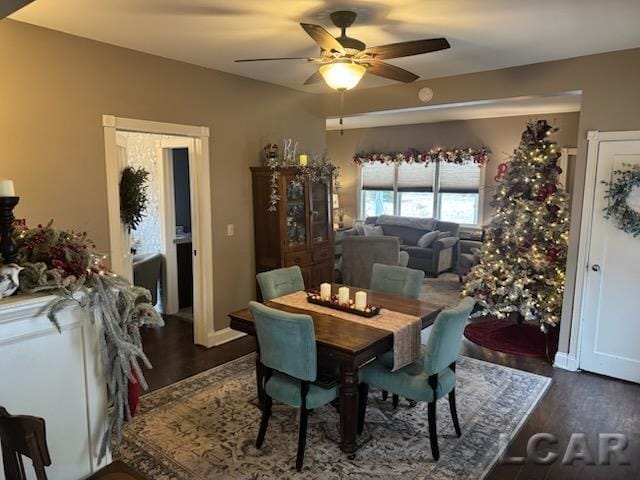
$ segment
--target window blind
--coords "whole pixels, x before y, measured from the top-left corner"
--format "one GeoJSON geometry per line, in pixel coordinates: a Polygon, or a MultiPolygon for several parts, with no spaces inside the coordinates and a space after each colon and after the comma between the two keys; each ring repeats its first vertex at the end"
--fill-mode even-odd
{"type": "Polygon", "coordinates": [[[439,176],[439,192],[444,193],[478,193],[480,181],[480,167],[475,163],[461,164],[449,163],[442,161],[439,165],[440,169],[439,176]]]}
{"type": "Polygon", "coordinates": [[[414,164],[404,163],[400,164],[398,172],[398,191],[409,192],[429,192],[433,191],[433,186],[435,170],[435,163],[431,162],[426,167],[424,163],[412,163],[414,164]]]}
{"type": "Polygon", "coordinates": [[[362,190],[388,190],[392,191],[394,187],[395,168],[393,164],[389,165],[378,163],[371,163],[362,165],[362,190]]]}

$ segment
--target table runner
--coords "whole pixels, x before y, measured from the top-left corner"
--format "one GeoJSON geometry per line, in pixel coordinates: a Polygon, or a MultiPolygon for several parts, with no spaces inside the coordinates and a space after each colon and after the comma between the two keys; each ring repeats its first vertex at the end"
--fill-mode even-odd
{"type": "Polygon", "coordinates": [[[393,345],[394,359],[393,372],[419,359],[420,355],[420,344],[422,323],[421,318],[382,308],[377,316],[368,318],[308,302],[306,292],[300,291],[272,299],[271,302],[301,309],[325,314],[350,321],[392,332],[394,337],[393,345]]]}

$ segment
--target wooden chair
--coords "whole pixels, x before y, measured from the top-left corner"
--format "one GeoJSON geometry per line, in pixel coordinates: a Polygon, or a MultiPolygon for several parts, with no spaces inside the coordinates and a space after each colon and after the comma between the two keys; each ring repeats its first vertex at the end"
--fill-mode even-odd
{"type": "Polygon", "coordinates": [[[24,415],[10,415],[5,408],[0,406],[0,441],[2,448],[4,471],[7,479],[16,480],[26,480],[22,456],[29,457],[32,461],[37,480],[46,480],[47,478],[44,467],[52,464],[46,441],[45,422],[42,418],[24,415]]]}

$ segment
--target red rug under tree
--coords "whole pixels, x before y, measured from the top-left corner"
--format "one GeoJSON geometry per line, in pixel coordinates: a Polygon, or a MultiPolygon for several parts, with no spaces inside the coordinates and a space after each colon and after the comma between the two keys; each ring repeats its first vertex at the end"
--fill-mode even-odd
{"type": "Polygon", "coordinates": [[[489,349],[510,354],[532,357],[547,358],[550,362],[554,358],[558,343],[558,328],[550,328],[548,334],[541,332],[538,326],[526,323],[519,324],[515,321],[510,319],[498,319],[494,317],[487,317],[476,321],[466,326],[464,333],[465,337],[472,342],[489,349]]]}

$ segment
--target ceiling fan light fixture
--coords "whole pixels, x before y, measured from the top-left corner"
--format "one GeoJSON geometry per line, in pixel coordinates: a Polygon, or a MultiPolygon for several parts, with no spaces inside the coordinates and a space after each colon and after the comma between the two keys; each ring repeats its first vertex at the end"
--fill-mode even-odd
{"type": "Polygon", "coordinates": [[[350,62],[335,62],[321,66],[319,71],[326,83],[332,88],[336,90],[349,90],[355,87],[359,82],[366,71],[364,66],[348,61],[350,62]]]}

